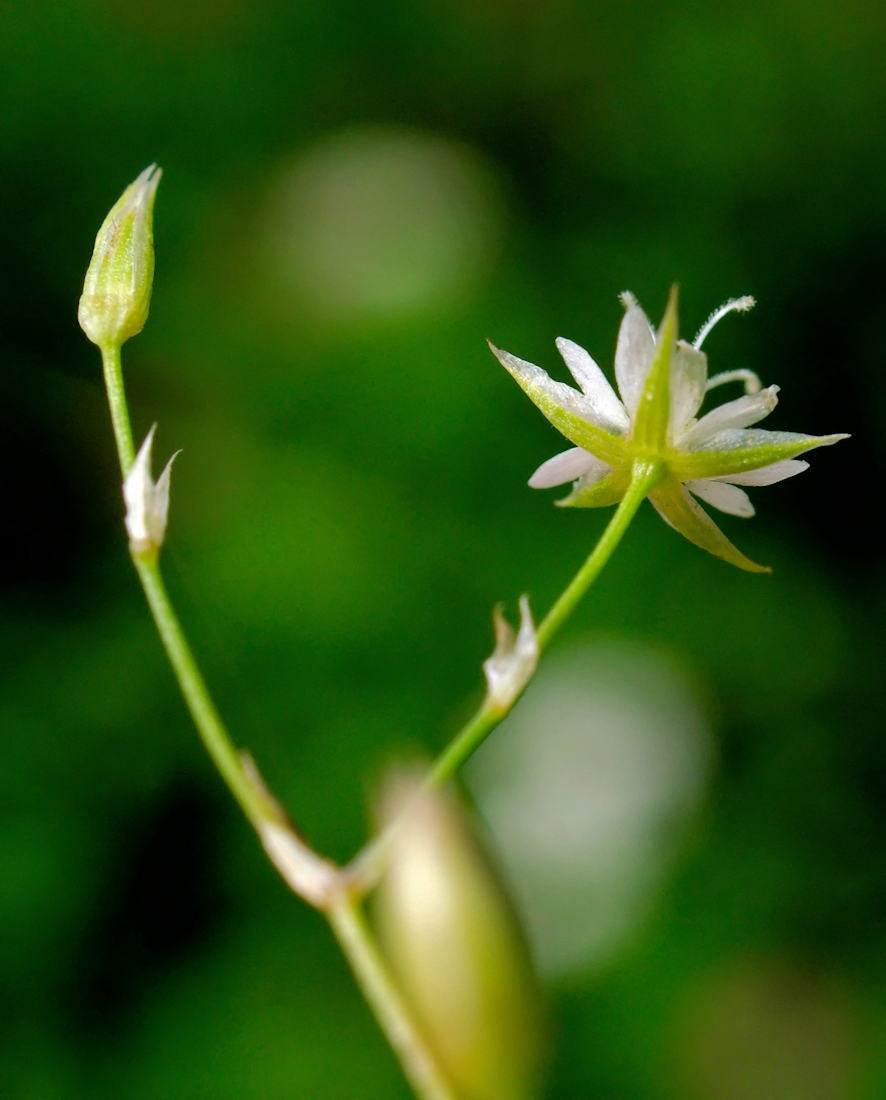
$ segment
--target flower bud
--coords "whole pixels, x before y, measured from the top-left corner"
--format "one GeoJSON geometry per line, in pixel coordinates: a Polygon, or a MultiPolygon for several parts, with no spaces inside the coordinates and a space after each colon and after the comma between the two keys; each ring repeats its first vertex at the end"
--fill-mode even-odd
{"type": "Polygon", "coordinates": [[[86,275],[78,313],[79,323],[90,340],[101,347],[119,346],[142,330],[148,315],[153,280],[154,258],[152,220],[154,199],[161,172],[152,164],[127,188],[108,214],[97,235],[93,256],[86,275]]]}
{"type": "Polygon", "coordinates": [[[388,869],[378,891],[378,918],[387,954],[418,1025],[459,1100],[531,1100],[538,1095],[541,1054],[541,1017],[538,993],[526,946],[510,903],[471,830],[465,812],[451,792],[432,792],[413,782],[400,781],[387,807],[393,818],[388,869]]]}

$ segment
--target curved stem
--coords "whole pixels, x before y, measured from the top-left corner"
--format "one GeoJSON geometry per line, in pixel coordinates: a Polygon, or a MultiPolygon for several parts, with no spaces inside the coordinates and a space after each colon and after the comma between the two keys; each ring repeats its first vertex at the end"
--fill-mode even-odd
{"type": "Polygon", "coordinates": [[[328,921],[361,989],[416,1095],[421,1100],[459,1100],[446,1081],[413,1021],[368,929],[357,902],[342,892],[325,910],[328,921]]]}
{"type": "Polygon", "coordinates": [[[262,792],[259,786],[245,775],[240,756],[235,748],[212,700],[168,595],[154,551],[148,555],[133,554],[133,560],[157,629],[184,698],[205,747],[230,790],[252,823],[257,826],[269,822],[279,822],[281,814],[273,800],[262,792]]]}
{"type": "MultiPolygon", "coordinates": [[[[131,555],[159,634],[187,705],[206,749],[236,799],[254,825],[280,821],[281,813],[271,798],[245,774],[241,760],[218,714],[171,603],[159,567],[156,549],[151,548],[144,552],[131,555]]],[[[134,445],[122,373],[120,345],[101,346],[103,370],[113,430],[122,474],[125,480],[134,460],[134,445]]]]}
{"type": "MultiPolygon", "coordinates": [[[[539,625],[537,635],[540,656],[570,616],[611,557],[643,500],[661,478],[661,465],[655,461],[637,460],[634,465],[630,484],[609,523],[589,556],[539,625]]],[[[425,785],[432,788],[439,787],[449,780],[512,710],[520,696],[516,696],[507,707],[490,702],[488,698],[435,759],[425,777],[425,785]]],[[[391,829],[397,827],[395,823],[369,843],[355,858],[346,870],[356,891],[365,893],[372,889],[382,874],[391,829]]]]}
{"type": "Polygon", "coordinates": [[[625,494],[591,554],[550,610],[540,625],[537,634],[540,652],[544,650],[564,624],[612,555],[645,497],[661,478],[661,468],[659,463],[652,461],[635,461],[631,481],[625,494]]]}
{"type": "MultiPolygon", "coordinates": [[[[419,1100],[457,1100],[410,1015],[365,922],[357,900],[348,893],[349,877],[313,852],[295,833],[278,804],[237,752],[217,710],[185,636],[165,586],[159,566],[157,548],[152,546],[131,554],[154,621],[182,693],[205,748],[248,819],[256,827],[269,857],[293,890],[324,913],[379,1024],[419,1100]]],[[[124,480],[134,462],[134,446],[122,375],[120,346],[102,347],[103,369],[117,451],[124,480]]]]}
{"type": "MultiPolygon", "coordinates": [[[[660,477],[660,467],[656,462],[636,462],[629,487],[592,552],[540,624],[536,632],[540,656],[567,620],[614,552],[644,498],[660,477]]],[[[517,700],[506,708],[485,703],[439,755],[430,769],[426,781],[430,786],[439,786],[450,778],[508,714],[517,700]]]]}

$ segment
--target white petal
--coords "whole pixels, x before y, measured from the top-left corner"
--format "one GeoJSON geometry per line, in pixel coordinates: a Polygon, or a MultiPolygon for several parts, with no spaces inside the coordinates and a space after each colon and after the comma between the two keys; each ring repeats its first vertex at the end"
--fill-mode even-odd
{"type": "Polygon", "coordinates": [[[785,459],[748,472],[725,476],[722,480],[736,485],[759,486],[771,485],[800,473],[808,468],[809,463],[803,460],[785,459]]]}
{"type": "Polygon", "coordinates": [[[685,427],[696,414],[702,403],[706,391],[707,361],[705,354],[679,340],[672,354],[671,363],[671,400],[670,425],[673,438],[679,438],[685,427]]]}
{"type": "Polygon", "coordinates": [[[756,393],[743,396],[722,405],[712,410],[700,419],[683,438],[681,442],[684,447],[694,450],[701,449],[709,437],[719,432],[729,429],[742,429],[758,422],[770,413],[777,403],[778,386],[770,386],[756,393]]]}
{"type": "Polygon", "coordinates": [[[748,518],[754,515],[754,508],[747,494],[741,489],[731,484],[714,480],[693,480],[685,482],[685,487],[702,500],[721,511],[741,517],[748,518]]]}
{"type": "Polygon", "coordinates": [[[599,467],[606,473],[612,468],[584,450],[576,447],[560,453],[547,460],[533,474],[528,483],[531,488],[549,488],[574,480],[599,467]]]}
{"type": "Polygon", "coordinates": [[[632,298],[624,298],[628,308],[619,330],[615,356],[615,374],[620,395],[630,418],[634,419],[655,352],[655,340],[653,330],[645,314],[632,298]]]}
{"type": "Polygon", "coordinates": [[[599,366],[585,349],[568,339],[560,337],[556,341],[557,347],[573,377],[586,396],[596,409],[600,421],[609,424],[614,431],[623,433],[629,428],[629,420],[626,411],[599,366]]]}

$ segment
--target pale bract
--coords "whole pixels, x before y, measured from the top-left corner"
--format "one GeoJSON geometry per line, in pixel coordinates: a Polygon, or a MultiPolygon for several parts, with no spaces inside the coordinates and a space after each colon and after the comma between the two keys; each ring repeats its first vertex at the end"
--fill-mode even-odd
{"type": "Polygon", "coordinates": [[[539,658],[539,644],[527,596],[520,597],[520,624],[516,632],[504,617],[501,607],[496,607],[494,613],[494,623],[496,642],[494,653],[482,664],[487,683],[487,704],[506,712],[514,704],[534,674],[539,658]]]}
{"type": "Polygon", "coordinates": [[[621,295],[626,311],[619,331],[615,356],[617,394],[589,353],[568,339],[557,338],[556,345],[579,389],[552,379],[544,370],[490,344],[493,352],[543,414],[574,446],[543,463],[530,478],[530,487],[547,488],[573,481],[572,492],[559,504],[576,507],[615,505],[627,491],[636,460],[656,463],[661,474],[647,496],[664,519],[693,543],[735,565],[751,571],[767,571],[736,549],[697,501],[734,515],[748,518],[755,513],[744,487],[769,485],[804,471],[809,465],[797,456],[847,437],[842,434],[815,436],[754,428],[777,404],[778,386],[761,387],[752,371],[734,371],[708,378],[707,358],[700,346],[716,322],[729,311],[750,309],[754,300],[748,297],[732,300],[713,313],[692,344],[677,339],[676,294],[674,290],[659,331],[655,330],[631,293],[621,295]],[[746,394],[699,415],[706,392],[714,386],[737,380],[745,381],[746,394]]]}
{"type": "Polygon", "coordinates": [[[151,428],[140,448],[123,483],[123,495],[126,508],[125,523],[132,552],[138,554],[159,550],[163,543],[166,531],[169,501],[171,466],[178,452],[170,458],[156,482],[151,477],[151,450],[156,427],[156,423],[151,428]]]}

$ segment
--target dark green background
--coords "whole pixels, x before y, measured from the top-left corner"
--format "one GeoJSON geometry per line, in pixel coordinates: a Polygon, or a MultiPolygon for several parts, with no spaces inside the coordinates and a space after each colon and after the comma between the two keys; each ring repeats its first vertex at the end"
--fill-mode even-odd
{"type": "Polygon", "coordinates": [[[378,1100],[407,1093],[320,920],[283,890],[201,751],[151,629],[124,550],[117,472],[96,354],[75,325],[76,302],[96,227],[122,188],[152,159],[165,170],[156,205],[157,278],[151,320],[124,355],[136,433],[158,420],[158,453],[179,448],[166,563],[170,584],[230,726],[319,848],[343,859],[360,844],[376,779],[398,753],[439,749],[479,695],[478,665],[490,647],[489,607],[527,590],[543,611],[593,544],[606,515],[557,510],[524,479],[560,442],[488,353],[484,337],[555,370],[554,336],[570,335],[609,367],[625,287],[658,316],[671,281],[680,281],[686,336],[727,296],[753,292],[759,309],[720,328],[707,346],[715,370],[749,365],[783,392],[767,428],[854,434],[798,480],[754,492],[758,519],[723,523],[744,551],[776,568],[771,578],[740,574],[676,537],[647,507],[558,647],[589,639],[637,640],[674,656],[698,684],[718,743],[716,772],[683,854],[628,944],[603,972],[576,973],[551,989],[551,1098],[869,1100],[886,1095],[886,750],[883,745],[881,507],[886,171],[883,8],[853,0],[830,6],[790,0],[715,5],[441,0],[309,3],[79,0],[0,7],[0,179],[4,612],[0,834],[0,1096],[14,1100],[149,1098],[378,1100]],[[293,215],[287,183],[317,166],[330,169],[293,215]],[[317,252],[299,251],[319,221],[317,252]]]}

